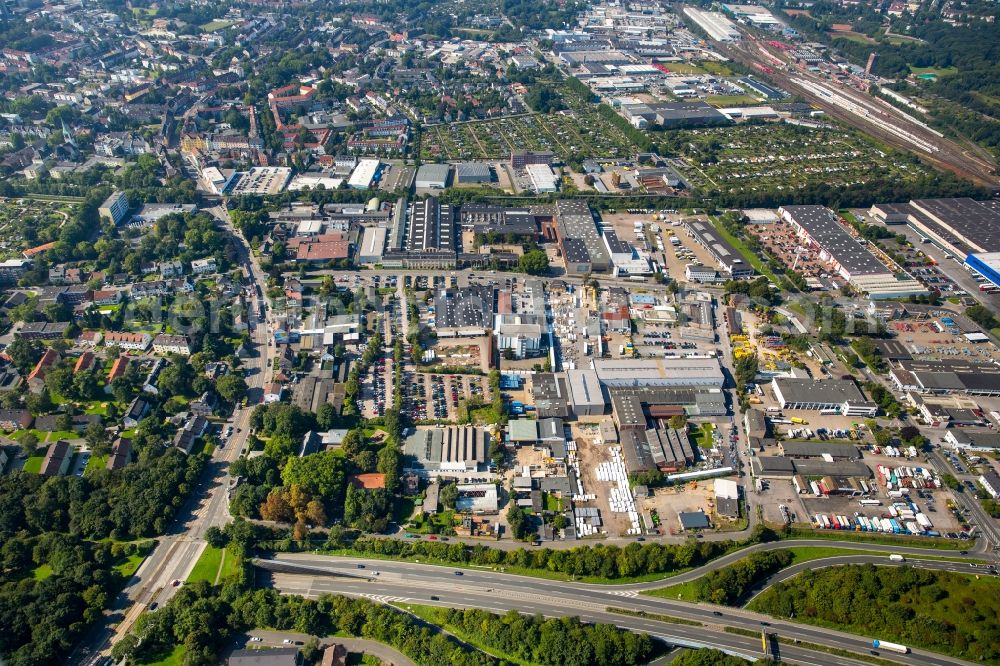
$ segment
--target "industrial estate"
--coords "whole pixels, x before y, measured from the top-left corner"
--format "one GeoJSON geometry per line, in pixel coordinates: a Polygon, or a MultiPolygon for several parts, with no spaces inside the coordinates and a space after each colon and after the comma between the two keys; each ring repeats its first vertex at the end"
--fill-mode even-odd
{"type": "Polygon", "coordinates": [[[0,351],[0,664],[24,665],[487,665],[1000,664],[1000,332],[999,9],[989,2],[790,2],[758,4],[519,0],[46,3],[0,3],[0,351]]]}

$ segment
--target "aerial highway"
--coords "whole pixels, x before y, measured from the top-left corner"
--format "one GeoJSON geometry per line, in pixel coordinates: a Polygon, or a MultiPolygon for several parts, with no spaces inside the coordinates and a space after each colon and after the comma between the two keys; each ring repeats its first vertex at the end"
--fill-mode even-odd
{"type": "MultiPolygon", "coordinates": [[[[585,621],[611,623],[635,631],[648,633],[674,644],[694,647],[708,646],[749,658],[761,657],[760,638],[725,632],[725,627],[754,632],[765,630],[792,641],[851,651],[860,655],[871,654],[871,639],[845,633],[781,620],[749,611],[638,595],[641,590],[665,584],[605,585],[538,579],[491,570],[462,569],[415,563],[297,554],[289,554],[256,564],[270,570],[274,586],[283,593],[315,597],[325,593],[359,596],[382,602],[413,603],[464,608],[479,608],[501,613],[510,610],[554,616],[576,615],[585,621]],[[701,626],[658,620],[657,615],[698,622],[701,626]],[[645,617],[612,612],[609,608],[648,613],[645,617]]],[[[781,660],[801,664],[853,664],[862,662],[794,644],[781,644],[781,660]]],[[[955,658],[915,649],[911,654],[891,656],[896,662],[915,665],[952,666],[968,663],[955,658]]],[[[969,563],[927,560],[908,563],[937,569],[970,572],[969,563]]],[[[891,564],[885,556],[859,555],[837,558],[837,564],[864,563],[891,564]]],[[[695,571],[669,580],[671,584],[692,578],[695,571]]],[[[723,566],[714,562],[698,570],[723,566]]]]}

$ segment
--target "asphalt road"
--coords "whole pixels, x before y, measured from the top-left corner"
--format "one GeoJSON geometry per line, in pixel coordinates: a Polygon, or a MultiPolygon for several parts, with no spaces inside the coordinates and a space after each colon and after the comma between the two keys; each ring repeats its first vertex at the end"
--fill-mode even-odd
{"type": "MultiPolygon", "coordinates": [[[[273,585],[283,593],[315,597],[325,593],[359,596],[385,603],[415,603],[463,608],[474,607],[501,613],[511,609],[550,616],[576,615],[585,621],[611,623],[631,630],[648,633],[674,644],[693,647],[709,646],[749,658],[761,658],[760,638],[727,633],[724,626],[759,632],[767,621],[767,630],[785,638],[868,654],[872,639],[785,621],[749,611],[638,595],[649,584],[610,586],[546,580],[491,571],[459,570],[431,565],[298,554],[278,558],[290,570],[299,565],[304,573],[272,573],[273,585]],[[692,626],[608,612],[609,607],[662,615],[699,622],[705,626],[692,626]],[[311,573],[313,569],[330,572],[325,576],[311,573]]],[[[781,645],[781,660],[801,664],[854,664],[862,662],[792,645],[781,645]]],[[[892,660],[902,664],[941,666],[969,663],[952,657],[916,650],[907,655],[892,655],[892,660]]],[[[967,563],[929,562],[928,567],[970,571],[967,563]]],[[[874,561],[888,565],[888,559],[861,555],[851,558],[841,558],[840,563],[874,561]]],[[[682,582],[680,576],[668,582],[682,582]]]]}
{"type": "MultiPolygon", "coordinates": [[[[235,411],[230,421],[234,429],[233,435],[216,449],[199,486],[193,490],[188,501],[179,513],[170,532],[157,540],[157,545],[113,603],[102,625],[94,630],[71,657],[71,663],[92,663],[109,654],[112,645],[127,634],[142,612],[154,604],[163,605],[180,589],[172,582],[186,580],[205,547],[204,534],[210,526],[224,526],[229,520],[227,488],[229,482],[228,465],[243,453],[249,431],[249,422],[254,405],[260,401],[273,349],[268,343],[268,325],[256,320],[258,303],[255,295],[253,299],[252,336],[257,352],[255,356],[246,360],[248,390],[248,407],[235,411]]],[[[208,209],[236,239],[240,263],[248,269],[254,282],[265,290],[265,275],[242,236],[232,226],[224,208],[208,209]]]]}

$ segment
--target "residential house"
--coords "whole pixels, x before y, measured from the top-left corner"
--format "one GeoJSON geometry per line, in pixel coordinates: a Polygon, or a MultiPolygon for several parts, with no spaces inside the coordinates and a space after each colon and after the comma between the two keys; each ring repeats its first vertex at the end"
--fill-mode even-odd
{"type": "Polygon", "coordinates": [[[198,415],[192,415],[182,428],[179,429],[175,434],[173,445],[188,454],[190,454],[197,439],[204,434],[208,427],[208,422],[205,417],[198,415]]]}
{"type": "Polygon", "coordinates": [[[11,431],[27,429],[31,426],[33,419],[31,414],[28,410],[22,409],[0,409],[0,429],[7,431],[11,431]]]}
{"type": "Polygon", "coordinates": [[[112,381],[124,375],[130,362],[128,357],[121,356],[115,359],[110,370],[109,371],[106,380],[106,391],[110,393],[112,381]]]}
{"type": "Polygon", "coordinates": [[[161,262],[158,265],[160,276],[165,280],[171,278],[183,276],[183,264],[177,260],[161,262]]]}
{"type": "Polygon", "coordinates": [[[344,645],[335,643],[331,645],[324,650],[320,666],[345,666],[348,652],[344,645]]]}
{"type": "Polygon", "coordinates": [[[99,331],[84,331],[77,337],[76,341],[78,345],[96,346],[102,342],[103,334],[99,331]]]}
{"type": "Polygon", "coordinates": [[[53,348],[48,348],[45,352],[32,371],[28,376],[27,381],[30,391],[34,393],[40,393],[44,387],[44,380],[47,370],[59,362],[61,358],[60,354],[53,348]]]}
{"type": "Polygon", "coordinates": [[[190,344],[187,337],[182,335],[177,335],[159,334],[153,340],[153,349],[156,354],[177,354],[187,356],[191,354],[190,344]]]}
{"type": "Polygon", "coordinates": [[[44,459],[39,473],[44,476],[60,476],[64,475],[68,472],[73,456],[73,452],[68,442],[60,440],[49,446],[44,459]]]}
{"type": "Polygon", "coordinates": [[[124,467],[130,463],[132,459],[132,441],[127,438],[117,438],[113,444],[111,452],[106,464],[106,469],[111,470],[115,470],[124,467]]]}
{"type": "Polygon", "coordinates": [[[196,275],[212,273],[217,272],[217,267],[215,259],[211,257],[205,259],[195,260],[191,262],[192,273],[196,275]]]}
{"type": "Polygon", "coordinates": [[[150,346],[151,340],[151,336],[146,333],[109,332],[105,334],[104,342],[105,346],[115,346],[126,350],[145,351],[150,346]]]}
{"type": "Polygon", "coordinates": [[[189,407],[192,413],[206,417],[206,418],[212,416],[216,402],[215,396],[209,392],[205,392],[200,398],[195,400],[190,403],[189,407]]]}
{"type": "Polygon", "coordinates": [[[263,401],[265,404],[275,402],[279,402],[282,398],[284,389],[280,384],[272,382],[265,385],[263,401]]]}
{"type": "Polygon", "coordinates": [[[136,397],[129,406],[123,418],[123,423],[127,429],[137,427],[139,423],[150,411],[150,405],[142,398],[136,397]]]}
{"type": "Polygon", "coordinates": [[[97,357],[93,352],[85,351],[80,356],[74,366],[73,373],[77,374],[90,371],[95,366],[97,357]]]}
{"type": "MultiPolygon", "coordinates": [[[[65,424],[61,424],[60,421],[63,414],[52,414],[48,415],[41,415],[36,418],[34,422],[34,429],[44,432],[55,432],[66,429],[65,424]]],[[[78,432],[82,432],[92,423],[102,424],[102,416],[95,414],[79,414],[71,417],[68,429],[78,432]]]]}
{"type": "Polygon", "coordinates": [[[100,290],[95,290],[92,296],[92,300],[95,305],[102,306],[114,305],[121,302],[121,291],[116,289],[104,289],[100,290]]]}

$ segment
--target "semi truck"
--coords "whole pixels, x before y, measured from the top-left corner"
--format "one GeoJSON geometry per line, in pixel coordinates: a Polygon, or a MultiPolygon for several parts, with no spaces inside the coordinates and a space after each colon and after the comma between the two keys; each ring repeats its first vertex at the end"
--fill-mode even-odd
{"type": "Polygon", "coordinates": [[[872,645],[873,649],[880,649],[887,650],[903,654],[909,653],[910,649],[906,646],[890,642],[874,639],[872,645]]]}

